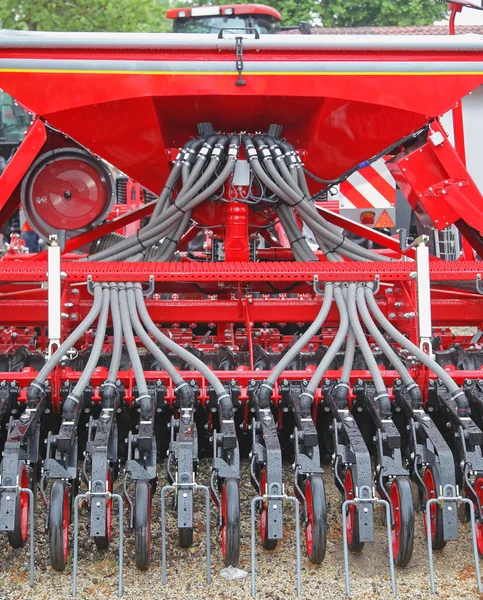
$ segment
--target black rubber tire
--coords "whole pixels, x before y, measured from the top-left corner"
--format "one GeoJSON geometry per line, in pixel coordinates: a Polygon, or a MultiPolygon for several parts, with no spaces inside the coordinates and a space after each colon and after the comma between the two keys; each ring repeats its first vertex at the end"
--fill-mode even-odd
{"type": "MultiPolygon", "coordinates": [[[[15,526],[13,531],[9,531],[7,535],[9,544],[12,548],[22,548],[25,544],[28,535],[30,514],[29,511],[30,496],[26,493],[17,493],[15,512],[15,526]]],[[[19,474],[20,486],[23,488],[29,487],[29,480],[25,466],[21,466],[19,474]]]]}
{"type": "MultiPolygon", "coordinates": [[[[357,517],[358,513],[358,508],[355,506],[349,506],[348,510],[353,514],[352,523],[352,537],[348,537],[348,547],[353,552],[361,552],[364,546],[364,542],[360,542],[359,521],[357,517]]],[[[349,466],[345,476],[346,482],[349,475],[351,479],[353,493],[357,489],[358,485],[357,478],[357,472],[354,466],[349,466]]],[[[346,499],[353,499],[347,495],[347,486],[346,488],[346,499]]],[[[347,520],[348,516],[345,517],[347,520]]]]}
{"type": "Polygon", "coordinates": [[[312,474],[306,480],[304,486],[304,493],[308,505],[311,497],[310,505],[306,507],[310,513],[310,521],[306,528],[306,545],[308,557],[311,563],[316,564],[321,564],[325,558],[327,543],[327,525],[326,502],[324,485],[322,475],[318,474],[312,474]],[[311,543],[308,538],[309,528],[311,533],[311,543]]]}
{"type": "Polygon", "coordinates": [[[193,542],[193,529],[191,528],[179,528],[178,530],[179,544],[180,547],[185,548],[192,546],[193,542]]]}
{"type": "Polygon", "coordinates": [[[134,518],[135,534],[135,551],[136,567],[141,570],[147,570],[150,564],[151,542],[151,485],[149,481],[145,480],[140,480],[136,482],[135,491],[135,514],[134,518]]]}
{"type": "Polygon", "coordinates": [[[224,542],[222,541],[223,560],[225,565],[236,567],[239,561],[240,547],[240,510],[239,483],[237,479],[233,478],[227,478],[223,484],[224,489],[222,496],[224,495],[226,506],[224,510],[224,515],[223,532],[224,542]]]}
{"type": "Polygon", "coordinates": [[[66,483],[61,480],[54,480],[51,489],[49,511],[49,528],[48,533],[50,562],[53,569],[57,571],[64,571],[67,563],[68,547],[68,527],[70,514],[69,505],[69,494],[66,483]]]}
{"type": "MultiPolygon", "coordinates": [[[[442,550],[446,545],[446,541],[444,540],[443,527],[443,518],[442,509],[436,502],[433,514],[435,521],[435,530],[433,535],[432,533],[432,550],[442,550]]],[[[431,474],[434,482],[435,490],[438,491],[441,484],[438,469],[431,465],[426,468],[424,477],[426,478],[429,470],[431,474]]],[[[424,519],[426,519],[426,510],[424,510],[424,519]]]]}
{"type": "MultiPolygon", "coordinates": [[[[392,483],[389,491],[393,505],[394,510],[398,512],[399,516],[395,515],[399,522],[398,527],[399,539],[397,543],[393,541],[393,547],[394,561],[397,566],[404,567],[408,565],[412,557],[414,542],[414,512],[413,499],[410,481],[407,477],[397,477],[392,483]],[[399,506],[396,507],[396,503],[394,499],[397,492],[399,499],[399,506]]],[[[393,540],[396,533],[393,529],[393,540]]]]}

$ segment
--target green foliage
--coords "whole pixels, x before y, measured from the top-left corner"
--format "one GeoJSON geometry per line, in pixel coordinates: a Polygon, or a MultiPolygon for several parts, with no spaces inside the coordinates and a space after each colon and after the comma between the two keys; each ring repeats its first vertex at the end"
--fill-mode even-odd
{"type": "MultiPolygon", "coordinates": [[[[163,0],[0,0],[0,26],[11,29],[65,31],[171,31],[173,24],[164,16],[170,5],[185,6],[217,4],[230,1],[198,0],[191,2],[163,0]]],[[[397,2],[393,0],[261,0],[281,11],[284,25],[297,25],[301,20],[316,23],[322,22],[325,27],[380,26],[386,25],[401,26],[432,24],[446,15],[446,6],[436,0],[405,0],[397,2]]],[[[251,0],[241,0],[241,3],[247,3],[251,0]]]]}
{"type": "Polygon", "coordinates": [[[397,2],[393,0],[334,0],[326,1],[322,0],[314,11],[326,27],[378,26],[397,26],[428,25],[442,19],[446,14],[446,5],[434,0],[405,0],[397,2]]]}
{"type": "Polygon", "coordinates": [[[165,16],[169,0],[11,0],[0,0],[0,25],[7,29],[62,31],[117,31],[126,32],[130,31],[145,32],[170,31],[172,27],[171,23],[165,16]]]}

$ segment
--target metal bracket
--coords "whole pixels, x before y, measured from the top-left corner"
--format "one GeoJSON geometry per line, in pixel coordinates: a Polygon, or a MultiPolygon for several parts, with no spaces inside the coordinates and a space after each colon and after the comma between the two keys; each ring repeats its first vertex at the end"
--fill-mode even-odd
{"type": "Polygon", "coordinates": [[[436,590],[434,574],[433,552],[432,548],[431,531],[431,515],[430,511],[432,505],[438,503],[443,507],[446,502],[466,503],[470,508],[471,529],[476,575],[479,594],[483,593],[483,588],[481,578],[478,550],[476,538],[476,531],[475,514],[473,502],[468,498],[464,498],[458,495],[457,491],[453,486],[448,484],[442,489],[442,495],[437,498],[429,499],[426,504],[426,529],[430,577],[431,593],[436,595],[436,590]]]}
{"type": "Polygon", "coordinates": [[[483,291],[482,278],[481,274],[477,274],[476,277],[476,291],[481,295],[483,295],[483,291]]]}
{"type": "Polygon", "coordinates": [[[29,548],[30,573],[29,580],[30,587],[34,588],[34,571],[35,567],[34,556],[35,549],[34,542],[34,496],[33,491],[29,488],[24,488],[17,486],[0,486],[0,492],[11,490],[12,492],[19,493],[27,493],[29,497],[29,535],[30,539],[29,548]]]}
{"type": "Polygon", "coordinates": [[[267,494],[262,496],[257,496],[251,500],[251,572],[252,596],[256,598],[256,560],[255,527],[255,513],[257,505],[261,502],[267,501],[280,500],[280,502],[287,501],[292,502],[295,508],[296,526],[296,562],[297,590],[297,597],[301,597],[301,562],[300,539],[300,529],[299,502],[297,498],[292,496],[267,494]]]}
{"type": "Polygon", "coordinates": [[[78,525],[79,515],[79,506],[80,500],[100,496],[112,499],[117,500],[119,508],[119,556],[118,561],[119,565],[118,576],[118,597],[122,597],[123,593],[123,502],[122,497],[118,494],[113,494],[109,492],[97,493],[87,492],[87,493],[77,495],[74,501],[74,541],[72,595],[75,599],[77,591],[78,550],[78,539],[79,529],[78,525]]]}
{"type": "Polygon", "coordinates": [[[323,296],[324,295],[324,291],[320,288],[319,283],[319,279],[318,275],[314,275],[313,282],[313,289],[315,294],[321,296],[323,296]]]}
{"type": "Polygon", "coordinates": [[[363,497],[358,496],[352,500],[343,501],[342,510],[343,542],[346,594],[347,598],[351,596],[349,571],[349,564],[347,534],[346,512],[349,505],[359,506],[361,504],[369,504],[384,505],[386,513],[386,526],[388,537],[389,563],[391,580],[392,593],[395,598],[397,596],[396,591],[394,564],[392,545],[392,521],[391,512],[389,504],[386,500],[380,499],[373,497],[371,489],[367,486],[361,486],[359,490],[360,495],[367,494],[363,497]]]}
{"type": "MultiPolygon", "coordinates": [[[[199,485],[194,482],[191,485],[193,491],[202,490],[205,495],[205,508],[206,530],[206,559],[207,583],[211,584],[211,546],[210,513],[210,495],[209,488],[204,485],[199,485]]],[[[166,585],[166,492],[170,490],[177,492],[178,484],[164,486],[161,491],[161,517],[162,539],[162,584],[166,585]]],[[[184,488],[188,487],[188,484],[182,484],[183,489],[184,488]]]]}

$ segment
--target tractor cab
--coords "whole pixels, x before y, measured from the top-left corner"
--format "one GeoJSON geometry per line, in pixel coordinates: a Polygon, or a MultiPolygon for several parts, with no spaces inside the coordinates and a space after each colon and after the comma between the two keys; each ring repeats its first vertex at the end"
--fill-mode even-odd
{"type": "Polygon", "coordinates": [[[231,29],[246,28],[255,29],[261,34],[273,34],[279,29],[277,25],[281,22],[281,14],[274,8],[260,4],[232,4],[228,5],[192,7],[177,8],[167,11],[167,17],[174,20],[173,25],[173,33],[217,33],[222,29],[231,29]]]}

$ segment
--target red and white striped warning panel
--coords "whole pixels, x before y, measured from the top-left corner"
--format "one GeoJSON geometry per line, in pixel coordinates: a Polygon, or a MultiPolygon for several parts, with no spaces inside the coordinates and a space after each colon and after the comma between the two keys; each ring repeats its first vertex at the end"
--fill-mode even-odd
{"type": "Polygon", "coordinates": [[[368,221],[365,224],[375,227],[393,228],[395,224],[396,184],[385,164],[384,160],[380,159],[350,176],[347,180],[341,183],[336,197],[339,201],[340,213],[350,218],[359,220],[358,216],[368,221]]]}

